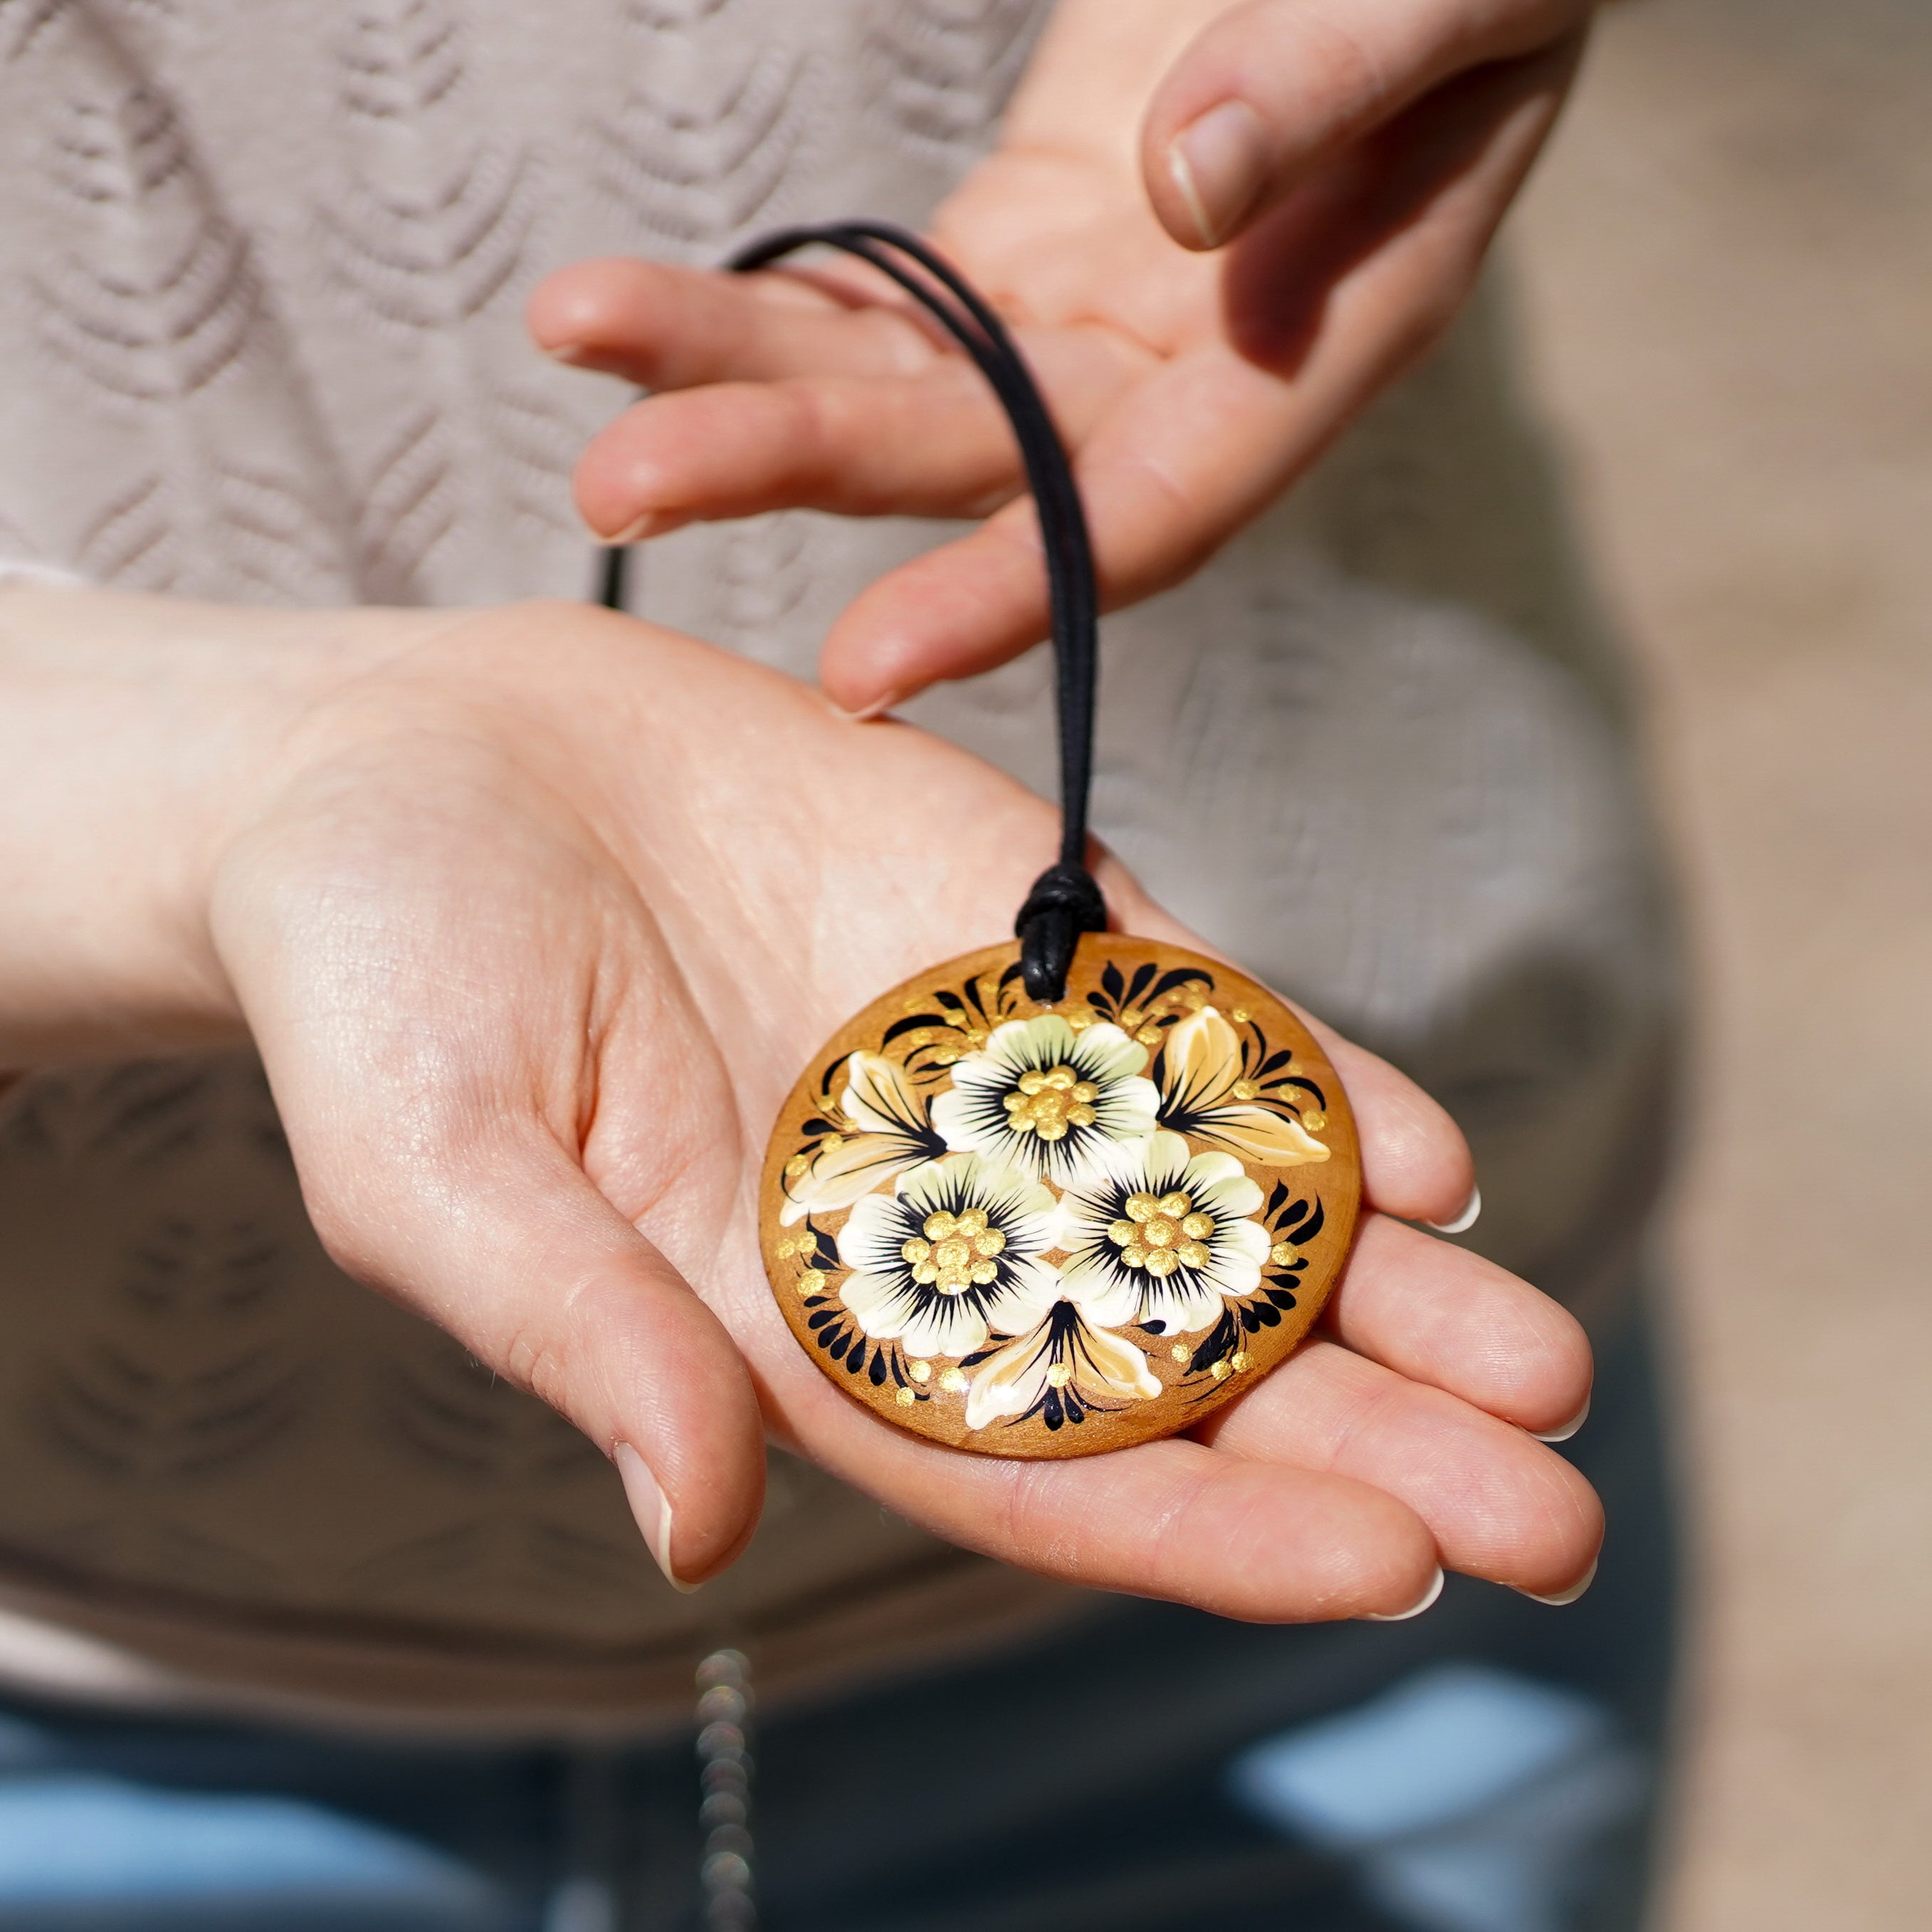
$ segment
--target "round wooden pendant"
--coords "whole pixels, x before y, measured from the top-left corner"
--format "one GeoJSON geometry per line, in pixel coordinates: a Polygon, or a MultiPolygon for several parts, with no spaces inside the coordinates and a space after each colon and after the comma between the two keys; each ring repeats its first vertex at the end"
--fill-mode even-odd
{"type": "Polygon", "coordinates": [[[796,1337],[838,1386],[892,1422],[952,1447],[1012,1457],[1067,1457],[1122,1447],[1187,1429],[1285,1358],[1309,1328],[1346,1261],[1358,1214],[1360,1172],[1355,1126],[1339,1080],[1304,1024],[1264,988],[1221,964],[1168,944],[1108,933],[1082,937],[1062,1001],[1042,1006],[1025,993],[1016,941],[938,966],[879,1000],[838,1034],[796,1086],[775,1127],[763,1178],[760,1233],[772,1289],[796,1337]]]}

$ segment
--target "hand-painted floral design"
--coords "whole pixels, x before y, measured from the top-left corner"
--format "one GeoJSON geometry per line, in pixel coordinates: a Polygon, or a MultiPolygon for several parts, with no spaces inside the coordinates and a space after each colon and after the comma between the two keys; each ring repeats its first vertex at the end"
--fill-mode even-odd
{"type": "Polygon", "coordinates": [[[1098,1448],[1173,1426],[1175,1412],[1220,1401],[1246,1370],[1266,1367],[1302,1332],[1332,1276],[1335,1245],[1324,1198],[1353,1222],[1352,1129],[1329,1136],[1320,1052],[1268,997],[1208,962],[1127,940],[1090,956],[1064,1003],[1046,1011],[1028,1000],[1017,954],[1002,949],[957,973],[912,984],[867,1012],[788,1104],[766,1227],[766,1264],[794,1331],[844,1387],[911,1427],[964,1448],[1040,1454],[1046,1436],[1076,1433],[1098,1448]],[[1270,1172],[1305,1167],[1324,1176],[1322,1189],[1270,1172]]]}
{"type": "Polygon", "coordinates": [[[1305,1090],[1314,1096],[1313,1124],[1326,1124],[1318,1109],[1319,1090],[1286,1072],[1291,1055],[1251,1056],[1234,1028],[1216,1007],[1208,1004],[1176,1023],[1166,1035],[1160,1055],[1159,1120],[1162,1127],[1224,1146],[1245,1160],[1280,1168],[1327,1161],[1330,1150],[1276,1096],[1305,1090]]]}
{"type": "Polygon", "coordinates": [[[1037,1325],[988,1357],[972,1376],[965,1409],[966,1426],[976,1431],[1003,1419],[1022,1419],[1038,1412],[1050,1429],[1084,1420],[1087,1408],[1110,1409],[1130,1401],[1155,1398],[1162,1392],[1141,1348],[1091,1322],[1079,1304],[1064,1298],[1052,1303],[1037,1325]]]}
{"type": "Polygon", "coordinates": [[[794,1158],[787,1173],[781,1223],[791,1226],[814,1213],[828,1213],[848,1206],[911,1168],[944,1154],[946,1144],[929,1122],[925,1103],[898,1065],[880,1053],[853,1053],[845,1064],[846,1083],[836,1106],[842,1130],[829,1130],[794,1158]]]}
{"type": "Polygon", "coordinates": [[[870,1193],[856,1202],[838,1237],[838,1260],[852,1271],[839,1288],[840,1298],[867,1336],[899,1343],[908,1357],[964,1357],[983,1347],[991,1333],[1011,1334],[1032,1329],[1061,1291],[1057,1270],[1040,1258],[1054,1244],[1053,1198],[1036,1178],[969,1153],[951,1154],[902,1174],[892,1194],[870,1193]]]}
{"type": "Polygon", "coordinates": [[[982,1048],[958,1060],[952,1069],[952,1088],[932,1103],[932,1123],[950,1148],[977,1153],[1065,1186],[1085,1174],[1099,1150],[1119,1142],[1144,1137],[1154,1130],[1158,1094],[1144,1074],[1148,1050],[1109,1022],[1076,1030],[1058,1013],[1046,1013],[1030,1019],[1010,1021],[994,1030],[982,1048]]]}
{"type": "Polygon", "coordinates": [[[1179,1135],[1160,1131],[1147,1139],[1104,1150],[1090,1178],[1064,1196],[1058,1210],[1058,1242],[1067,1254],[1060,1272],[1090,1319],[1104,1328],[1137,1325],[1166,1335],[1197,1334],[1219,1320],[1226,1300],[1254,1292],[1270,1251],[1268,1236],[1252,1216],[1262,1206],[1262,1192],[1232,1156],[1214,1151],[1193,1154],[1179,1135]]]}

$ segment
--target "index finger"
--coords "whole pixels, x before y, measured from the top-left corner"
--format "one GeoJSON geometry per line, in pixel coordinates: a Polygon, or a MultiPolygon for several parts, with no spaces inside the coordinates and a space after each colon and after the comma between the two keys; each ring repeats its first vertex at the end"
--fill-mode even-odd
{"type": "Polygon", "coordinates": [[[686,268],[632,257],[607,257],[574,263],[548,276],[530,296],[526,321],[536,345],[557,360],[622,376],[652,390],[683,389],[722,381],[780,380],[806,376],[902,376],[920,373],[946,352],[888,285],[874,296],[846,270],[807,275],[789,270],[746,274],[686,268]]]}

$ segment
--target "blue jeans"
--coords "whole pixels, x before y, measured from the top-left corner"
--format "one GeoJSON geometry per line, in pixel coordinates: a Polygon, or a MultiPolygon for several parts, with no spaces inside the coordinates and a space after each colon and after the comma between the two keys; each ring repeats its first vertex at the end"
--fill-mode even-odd
{"type": "MultiPolygon", "coordinates": [[[[1612,1529],[1597,1586],[1577,1606],[1556,1610],[1462,1579],[1413,1622],[1282,1629],[1232,1624],[1172,1606],[1106,1600],[1091,1622],[1027,1650],[766,1718],[757,1732],[754,1828],[763,1924],[777,1932],[1632,1932],[1640,1916],[1669,1688],[1673,1562],[1645,1324],[1604,1351],[1591,1424],[1571,1447],[1610,1504],[1612,1529]]],[[[363,1743],[270,1728],[132,1719],[22,1704],[0,1713],[0,1932],[666,1932],[701,1924],[696,1782],[689,1738],[610,1750],[363,1743]]]]}

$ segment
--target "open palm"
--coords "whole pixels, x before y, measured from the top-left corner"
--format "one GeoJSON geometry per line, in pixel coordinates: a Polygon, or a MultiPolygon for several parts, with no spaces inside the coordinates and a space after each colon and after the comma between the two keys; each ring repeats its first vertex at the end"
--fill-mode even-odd
{"type": "MultiPolygon", "coordinates": [[[[790,1338],[764,1284],[754,1196],[765,1135],[796,1072],[848,1015],[916,969],[998,940],[1054,841],[1048,808],[982,763],[908,727],[848,722],[809,690],[717,651],[607,614],[551,605],[450,616],[352,614],[386,641],[302,719],[234,814],[215,871],[212,926],[218,952],[268,1066],[317,1227],[347,1270],[446,1326],[484,1361],[550,1400],[624,1466],[641,1521],[673,1574],[695,1581],[729,1562],[752,1529],[760,1498],[763,1429],[938,1534],[1042,1573],[1260,1618],[1400,1612],[1423,1594],[1438,1562],[1549,1594],[1586,1570],[1600,1528],[1594,1498],[1570,1467],[1525,1432],[1558,1427],[1586,1399],[1588,1354],[1569,1316],[1493,1267],[1384,1217],[1450,1215],[1468,1191],[1467,1151],[1441,1111],[1379,1061],[1328,1041],[1361,1126],[1370,1216],[1318,1336],[1193,1440],[1177,1439],[1068,1463],[1011,1463],[940,1449],[880,1424],[828,1383],[790,1338]]],[[[1109,864],[1101,876],[1126,928],[1194,944],[1109,864]]]]}

